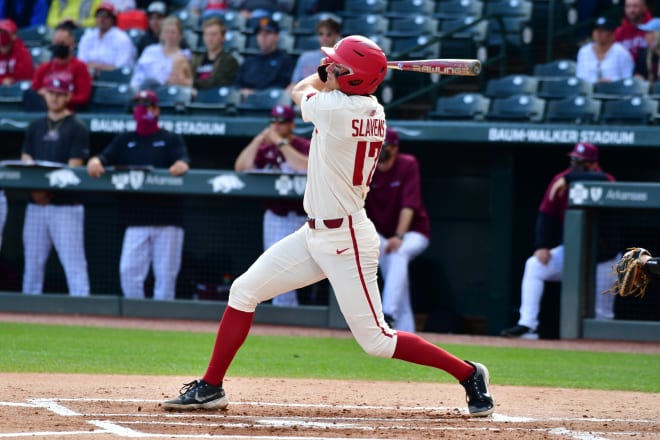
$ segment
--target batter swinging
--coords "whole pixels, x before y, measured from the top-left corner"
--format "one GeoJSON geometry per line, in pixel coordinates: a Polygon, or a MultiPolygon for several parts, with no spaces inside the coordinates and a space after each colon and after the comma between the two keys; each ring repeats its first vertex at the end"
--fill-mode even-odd
{"type": "Polygon", "coordinates": [[[304,226],[267,249],[247,271],[232,283],[228,304],[220,324],[212,356],[203,379],[193,381],[183,387],[178,398],[162,403],[165,409],[225,408],[229,404],[221,385],[229,365],[248,334],[257,305],[283,292],[309,285],[327,277],[332,286],[340,308],[356,340],[365,351],[374,356],[391,357],[444,370],[459,380],[466,390],[469,414],[485,417],[494,411],[494,403],[488,389],[488,371],[483,365],[462,360],[412,333],[392,330],[384,320],[377,281],[379,238],[374,226],[365,214],[364,203],[385,135],[386,125],[384,109],[372,95],[385,77],[387,67],[385,54],[374,42],[362,36],[350,36],[341,40],[332,48],[321,48],[326,55],[317,73],[304,79],[292,89],[292,100],[301,107],[303,120],[313,122],[315,127],[310,146],[307,185],[303,203],[309,219],[304,226]]]}

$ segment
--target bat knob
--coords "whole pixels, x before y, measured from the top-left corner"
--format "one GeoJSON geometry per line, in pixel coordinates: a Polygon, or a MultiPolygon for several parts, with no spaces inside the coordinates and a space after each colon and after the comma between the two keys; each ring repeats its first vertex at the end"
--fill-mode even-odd
{"type": "Polygon", "coordinates": [[[481,61],[476,60],[472,66],[472,71],[475,75],[479,75],[482,69],[481,61]]]}

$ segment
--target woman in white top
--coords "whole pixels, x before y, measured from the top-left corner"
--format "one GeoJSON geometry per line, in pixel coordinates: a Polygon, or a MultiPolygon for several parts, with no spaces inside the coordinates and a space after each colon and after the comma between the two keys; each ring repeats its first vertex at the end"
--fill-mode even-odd
{"type": "Polygon", "coordinates": [[[131,81],[131,86],[136,90],[151,89],[163,85],[192,86],[193,79],[189,62],[190,51],[180,49],[179,45],[183,37],[183,27],[180,20],[176,17],[170,16],[163,21],[160,34],[160,43],[148,46],[137,61],[131,81]]]}
{"type": "Polygon", "coordinates": [[[592,83],[616,81],[632,77],[634,70],[634,61],[629,51],[619,43],[614,41],[614,31],[616,23],[605,17],[601,17],[596,20],[592,33],[593,42],[587,44],[579,49],[577,56],[576,76],[592,83]]]}

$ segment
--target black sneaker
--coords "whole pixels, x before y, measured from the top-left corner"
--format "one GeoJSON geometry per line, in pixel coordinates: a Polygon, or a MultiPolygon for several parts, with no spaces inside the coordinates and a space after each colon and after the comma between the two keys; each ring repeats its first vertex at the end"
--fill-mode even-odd
{"type": "Polygon", "coordinates": [[[521,325],[517,325],[515,326],[501,331],[500,336],[512,338],[530,339],[535,340],[539,339],[539,335],[534,331],[529,328],[529,327],[521,325]]]}
{"type": "Polygon", "coordinates": [[[489,381],[489,373],[487,369],[484,365],[475,362],[465,361],[475,367],[475,371],[469,378],[459,383],[466,389],[466,398],[470,415],[477,417],[484,417],[490,415],[494,410],[494,401],[488,389],[489,381]]]}
{"type": "Polygon", "coordinates": [[[163,408],[167,410],[183,410],[206,409],[225,409],[229,402],[221,385],[216,387],[202,380],[195,380],[184,385],[180,390],[180,396],[175,399],[163,402],[163,408]]]}

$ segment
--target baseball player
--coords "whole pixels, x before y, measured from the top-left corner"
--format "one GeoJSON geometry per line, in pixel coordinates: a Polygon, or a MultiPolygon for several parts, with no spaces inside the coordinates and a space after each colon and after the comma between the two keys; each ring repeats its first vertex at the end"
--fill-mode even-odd
{"type": "Polygon", "coordinates": [[[203,378],[184,385],[177,398],[164,402],[163,407],[170,410],[226,408],[228,403],[222,384],[229,365],[248,335],[257,305],[283,292],[329,278],[340,308],[356,340],[367,353],[376,356],[399,359],[444,370],[453,376],[464,386],[467,396],[469,413],[475,416],[487,416],[495,409],[488,387],[488,371],[483,365],[462,360],[412,333],[392,330],[384,320],[377,281],[379,241],[376,229],[365,213],[364,202],[385,135],[386,125],[384,109],[373,95],[385,76],[387,59],[381,49],[373,41],[361,36],[347,36],[331,48],[322,48],[326,56],[316,73],[302,80],[292,90],[293,101],[300,106],[303,120],[312,122],[314,126],[308,162],[308,177],[303,203],[309,218],[304,226],[266,250],[247,271],[235,280],[231,287],[228,305],[221,320],[212,356],[203,378]]]}
{"type": "MultiPolygon", "coordinates": [[[[89,296],[89,282],[84,245],[84,208],[79,195],[71,192],[53,191],[33,191],[25,213],[23,236],[25,262],[22,291],[27,294],[42,294],[46,263],[53,244],[63,266],[70,294],[74,296],[89,296]]],[[[89,131],[67,108],[73,92],[73,83],[68,76],[55,74],[45,80],[45,97],[48,110],[46,117],[40,118],[30,123],[25,135],[21,158],[25,162],[30,163],[37,160],[61,163],[73,167],[82,166],[89,154],[89,131]]]]}
{"type": "MultiPolygon", "coordinates": [[[[181,198],[170,195],[124,194],[120,202],[121,216],[127,227],[125,232],[120,260],[120,282],[124,296],[130,298],[145,299],[144,283],[152,262],[155,281],[153,298],[157,300],[171,300],[175,299],[176,281],[181,265],[184,236],[181,198]]],[[[167,168],[172,176],[181,176],[189,170],[189,159],[187,149],[182,137],[158,126],[159,107],[157,95],[153,91],[144,90],[137,93],[133,100],[133,115],[136,122],[136,131],[118,134],[99,155],[89,160],[87,168],[89,176],[98,177],[104,173],[106,165],[167,168]]]]}
{"type": "MultiPolygon", "coordinates": [[[[293,109],[285,105],[277,105],[272,108],[270,116],[270,124],[249,142],[239,155],[235,163],[235,170],[240,172],[251,170],[270,170],[274,172],[297,173],[304,173],[307,169],[307,159],[310,143],[308,139],[294,135],[293,130],[295,126],[293,109]]],[[[263,220],[263,244],[265,249],[296,230],[304,224],[307,218],[302,205],[299,200],[290,200],[275,199],[266,201],[266,209],[263,220]]],[[[278,306],[295,306],[299,304],[296,291],[292,290],[281,294],[273,298],[272,304],[278,306]]]]}
{"type": "Polygon", "coordinates": [[[380,241],[380,252],[379,265],[384,279],[382,296],[383,310],[386,319],[391,327],[408,332],[415,332],[415,320],[410,298],[408,264],[429,246],[430,226],[429,218],[422,199],[419,166],[415,156],[399,153],[400,140],[397,131],[387,127],[385,140],[379,156],[376,171],[373,176],[365,206],[368,217],[372,220],[378,232],[380,241]]]}
{"type": "MultiPolygon", "coordinates": [[[[599,150],[595,145],[588,143],[577,143],[569,154],[570,166],[553,177],[546,190],[538,212],[535,236],[535,253],[526,260],[521,287],[520,317],[516,326],[501,331],[501,336],[528,339],[538,339],[537,327],[539,323],[538,319],[545,281],[561,281],[563,272],[564,250],[563,244],[557,245],[557,241],[562,235],[564,217],[568,204],[568,182],[578,180],[593,180],[614,181],[614,177],[602,171],[599,162],[599,150]]],[[[600,256],[596,274],[596,304],[595,315],[596,319],[613,319],[613,295],[603,295],[616,279],[610,267],[620,258],[609,239],[607,245],[598,251],[608,257],[600,256]]]]}

